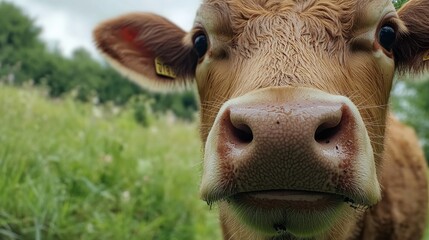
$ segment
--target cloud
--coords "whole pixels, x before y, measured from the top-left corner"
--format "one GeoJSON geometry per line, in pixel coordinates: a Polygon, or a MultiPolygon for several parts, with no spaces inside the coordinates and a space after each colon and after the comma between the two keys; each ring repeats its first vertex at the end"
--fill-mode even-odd
{"type": "Polygon", "coordinates": [[[8,0],[22,8],[25,12],[35,20],[37,25],[43,27],[42,38],[49,43],[49,45],[60,49],[64,54],[69,56],[77,47],[83,47],[87,49],[96,56],[97,54],[92,42],[91,31],[101,21],[130,12],[153,12],[168,18],[184,29],[189,30],[192,26],[196,11],[200,4],[201,0],[188,0],[184,1],[170,0],[67,0],[8,0]]]}

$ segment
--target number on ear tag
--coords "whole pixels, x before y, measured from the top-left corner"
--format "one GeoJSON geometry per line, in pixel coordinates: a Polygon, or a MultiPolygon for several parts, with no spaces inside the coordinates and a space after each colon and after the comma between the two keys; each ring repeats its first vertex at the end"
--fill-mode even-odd
{"type": "Polygon", "coordinates": [[[165,64],[161,61],[159,57],[157,58],[155,58],[155,63],[156,73],[160,76],[171,78],[173,79],[177,77],[173,69],[169,66],[165,64]]]}

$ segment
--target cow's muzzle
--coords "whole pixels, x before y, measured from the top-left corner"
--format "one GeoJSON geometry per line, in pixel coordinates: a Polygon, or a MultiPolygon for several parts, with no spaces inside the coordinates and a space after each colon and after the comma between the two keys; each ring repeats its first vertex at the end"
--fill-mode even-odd
{"type": "Polygon", "coordinates": [[[201,190],[202,198],[210,203],[225,199],[242,210],[246,208],[256,211],[264,209],[289,209],[295,213],[301,210],[308,213],[310,209],[318,210],[346,203],[356,206],[372,206],[380,200],[380,187],[377,179],[373,153],[369,138],[362,119],[356,106],[346,97],[328,94],[321,91],[305,88],[281,87],[259,90],[229,101],[224,104],[218,114],[205,145],[204,168],[201,190]]]}

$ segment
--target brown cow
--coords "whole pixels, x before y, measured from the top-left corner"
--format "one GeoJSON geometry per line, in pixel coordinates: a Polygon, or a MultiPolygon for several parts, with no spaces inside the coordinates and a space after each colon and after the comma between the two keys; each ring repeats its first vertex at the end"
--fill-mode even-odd
{"type": "Polygon", "coordinates": [[[130,14],[102,23],[94,32],[97,47],[118,70],[142,86],[157,90],[181,86],[193,82],[197,84],[201,108],[201,138],[204,144],[204,167],[201,188],[201,197],[210,204],[218,203],[224,239],[420,239],[424,230],[428,198],[425,161],[414,132],[389,115],[388,104],[394,72],[420,72],[429,67],[429,0],[412,0],[397,13],[390,0],[205,0],[198,11],[193,29],[188,34],[161,16],[150,14],[130,14]]]}

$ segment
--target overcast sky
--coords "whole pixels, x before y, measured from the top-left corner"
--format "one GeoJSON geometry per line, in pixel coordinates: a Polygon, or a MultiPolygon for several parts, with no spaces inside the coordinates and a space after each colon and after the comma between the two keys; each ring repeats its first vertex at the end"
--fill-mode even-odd
{"type": "Polygon", "coordinates": [[[157,13],[168,18],[186,30],[190,30],[195,16],[196,11],[200,4],[201,0],[6,0],[19,6],[36,21],[37,25],[43,28],[42,38],[48,42],[51,46],[56,46],[62,50],[66,55],[70,55],[73,50],[78,47],[85,47],[95,55],[96,52],[92,43],[91,32],[96,24],[106,19],[130,12],[148,11],[157,13]]]}

